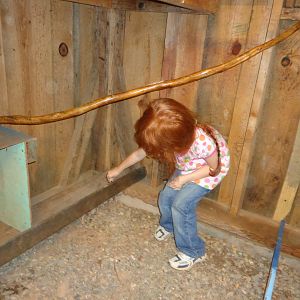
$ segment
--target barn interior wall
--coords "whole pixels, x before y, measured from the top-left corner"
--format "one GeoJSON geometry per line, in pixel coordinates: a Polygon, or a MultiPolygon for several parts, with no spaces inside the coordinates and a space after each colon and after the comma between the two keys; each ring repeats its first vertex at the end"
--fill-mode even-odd
{"type": "MultiPolygon", "coordinates": [[[[146,12],[110,9],[58,0],[36,0],[12,1],[0,0],[0,64],[1,114],[6,115],[16,114],[39,115],[70,108],[100,97],[142,86],[154,82],[174,78],[222,63],[267,40],[277,33],[277,27],[271,27],[277,21],[280,32],[291,25],[294,21],[280,21],[281,1],[221,1],[216,15],[208,15],[159,12],[146,12]],[[65,56],[59,52],[59,46],[63,43],[67,44],[68,52],[65,56]]],[[[38,161],[30,165],[30,176],[31,192],[33,196],[43,192],[59,184],[73,181],[86,171],[93,169],[104,171],[117,164],[136,147],[133,138],[133,126],[149,100],[159,97],[173,97],[197,112],[200,121],[213,125],[227,138],[232,155],[232,171],[221,186],[209,198],[229,208],[235,200],[243,209],[272,218],[287,171],[295,139],[300,112],[299,93],[299,54],[300,32],[290,38],[274,48],[269,65],[267,56],[258,55],[242,65],[199,82],[168,90],[156,92],[105,107],[74,119],[45,125],[12,127],[38,138],[38,161]],[[247,160],[242,159],[248,146],[246,137],[253,118],[253,99],[257,99],[257,82],[263,82],[265,93],[259,97],[260,112],[255,119],[255,129],[250,141],[254,148],[247,160]],[[239,171],[249,165],[249,175],[239,176],[239,171]],[[289,57],[290,62],[286,67],[281,64],[283,57],[289,57]],[[244,186],[245,192],[236,193],[236,187],[244,186]]],[[[144,161],[148,173],[147,184],[158,186],[164,176],[164,168],[149,158],[144,161]]],[[[299,227],[299,190],[288,218],[293,227],[299,227]]]]}

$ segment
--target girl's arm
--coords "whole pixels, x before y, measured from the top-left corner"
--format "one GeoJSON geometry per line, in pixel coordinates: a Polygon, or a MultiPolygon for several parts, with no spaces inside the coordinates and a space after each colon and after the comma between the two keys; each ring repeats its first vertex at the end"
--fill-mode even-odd
{"type": "Polygon", "coordinates": [[[216,152],[212,154],[209,158],[206,159],[207,165],[204,166],[191,173],[183,175],[181,175],[173,179],[168,185],[173,188],[176,189],[180,189],[185,183],[200,179],[210,176],[210,171],[212,170],[216,170],[218,167],[218,155],[217,150],[216,152]]]}
{"type": "Polygon", "coordinates": [[[139,148],[133,152],[124,160],[116,167],[108,171],[107,176],[106,175],[108,182],[110,182],[114,181],[117,176],[123,171],[127,168],[142,160],[146,157],[146,153],[145,152],[142,148],[139,148]]]}

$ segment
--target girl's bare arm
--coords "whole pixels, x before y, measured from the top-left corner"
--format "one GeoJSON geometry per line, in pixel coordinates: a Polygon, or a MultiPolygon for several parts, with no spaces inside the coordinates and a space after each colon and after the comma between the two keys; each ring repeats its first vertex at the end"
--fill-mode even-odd
{"type": "Polygon", "coordinates": [[[146,157],[146,153],[145,152],[142,148],[139,148],[133,152],[124,160],[116,167],[108,171],[107,176],[107,180],[110,182],[114,181],[117,176],[123,171],[127,168],[142,160],[146,157]]]}

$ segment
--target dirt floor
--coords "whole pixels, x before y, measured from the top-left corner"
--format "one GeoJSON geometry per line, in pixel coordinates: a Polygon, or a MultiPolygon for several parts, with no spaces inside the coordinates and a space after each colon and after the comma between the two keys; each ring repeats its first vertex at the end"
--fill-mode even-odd
{"type": "MultiPolygon", "coordinates": [[[[118,195],[91,212],[4,266],[0,267],[0,299],[161,299],[262,299],[273,252],[201,224],[199,230],[206,241],[208,258],[204,263],[195,265],[190,271],[176,271],[169,267],[168,260],[176,251],[173,239],[163,242],[157,242],[152,235],[158,223],[157,209],[127,195],[118,195]]],[[[300,299],[300,261],[286,256],[281,256],[273,299],[300,299]]]]}

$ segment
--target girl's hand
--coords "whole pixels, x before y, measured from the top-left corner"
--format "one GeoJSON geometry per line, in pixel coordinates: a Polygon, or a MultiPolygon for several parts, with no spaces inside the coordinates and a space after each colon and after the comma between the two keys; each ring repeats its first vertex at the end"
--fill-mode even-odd
{"type": "Polygon", "coordinates": [[[109,183],[113,182],[116,178],[121,172],[118,167],[116,167],[108,171],[106,176],[107,180],[109,183]]]}
{"type": "Polygon", "coordinates": [[[183,184],[185,184],[186,183],[183,176],[178,176],[173,179],[173,180],[168,183],[168,186],[176,190],[180,190],[182,188],[183,184]]]}

